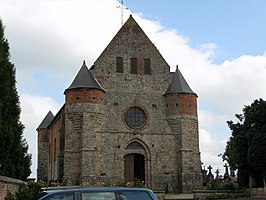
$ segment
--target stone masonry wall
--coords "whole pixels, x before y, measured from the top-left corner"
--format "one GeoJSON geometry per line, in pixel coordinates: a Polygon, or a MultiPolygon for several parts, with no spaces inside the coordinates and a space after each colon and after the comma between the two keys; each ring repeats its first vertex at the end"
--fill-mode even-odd
{"type": "Polygon", "coordinates": [[[91,103],[78,103],[80,104],[69,105],[65,107],[65,139],[66,137],[65,143],[64,166],[64,178],[70,179],[72,182],[78,179],[82,176],[88,176],[95,175],[95,169],[97,166],[95,160],[96,155],[94,154],[96,145],[95,134],[99,127],[101,127],[102,121],[101,119],[103,118],[105,109],[103,105],[99,105],[91,103]]]}
{"type": "Polygon", "coordinates": [[[202,182],[199,147],[198,132],[197,106],[197,96],[188,94],[172,94],[170,95],[165,95],[166,113],[166,119],[168,124],[173,132],[177,134],[177,162],[180,163],[177,167],[177,171],[178,175],[177,179],[178,191],[180,193],[185,193],[193,191],[196,188],[201,188],[202,182]]]}
{"type": "Polygon", "coordinates": [[[94,73],[95,77],[106,91],[116,91],[134,93],[147,93],[152,92],[163,95],[171,81],[170,68],[168,64],[154,45],[139,26],[133,19],[130,19],[120,31],[116,35],[95,62],[94,65],[94,73]],[[136,58],[140,64],[145,59],[150,59],[151,71],[151,75],[143,75],[142,73],[134,74],[131,73],[131,58],[136,58]],[[116,68],[116,57],[123,57],[123,73],[117,73],[116,68]]]}
{"type": "Polygon", "coordinates": [[[146,94],[139,98],[137,94],[115,94],[106,92],[106,105],[84,104],[79,104],[66,107],[66,119],[73,118],[70,122],[66,121],[66,125],[69,129],[66,133],[66,138],[70,141],[66,141],[65,164],[65,176],[69,176],[69,168],[74,173],[75,167],[68,167],[80,162],[82,169],[80,174],[85,184],[99,184],[103,183],[108,184],[121,183],[124,179],[124,156],[128,153],[126,147],[131,143],[136,141],[142,144],[145,148],[145,175],[146,184],[157,190],[164,190],[169,187],[170,190],[176,190],[177,174],[177,167],[182,163],[177,163],[177,136],[173,134],[164,119],[164,101],[162,96],[146,94]],[[125,125],[124,114],[127,108],[134,105],[137,105],[147,111],[148,120],[147,125],[142,129],[137,131],[129,128],[125,125]],[[80,138],[83,144],[79,147],[75,148],[76,152],[72,151],[73,159],[67,159],[70,152],[69,144],[78,145],[80,138]],[[72,127],[74,119],[81,124],[75,131],[72,127]],[[82,138],[77,136],[82,133],[82,138]]]}
{"type": "Polygon", "coordinates": [[[182,171],[181,175],[182,183],[181,182],[182,188],[182,193],[186,193],[186,191],[192,191],[197,188],[200,189],[200,185],[202,185],[201,166],[200,159],[199,147],[198,138],[198,121],[196,117],[186,115],[180,118],[180,124],[182,132],[180,136],[181,142],[182,143],[181,147],[179,151],[179,154],[181,154],[182,166],[182,171]]]}
{"type": "Polygon", "coordinates": [[[16,194],[14,193],[18,192],[20,186],[24,184],[28,184],[26,182],[19,180],[3,176],[0,176],[0,200],[4,200],[8,193],[9,191],[12,194],[16,194]]]}
{"type": "Polygon", "coordinates": [[[48,180],[48,174],[49,156],[49,142],[39,142],[38,145],[38,160],[37,179],[43,180],[46,181],[48,180]]]}
{"type": "Polygon", "coordinates": [[[48,180],[48,175],[49,157],[49,130],[47,129],[42,129],[38,130],[38,158],[37,175],[37,179],[40,179],[46,181],[48,180]]]}
{"type": "Polygon", "coordinates": [[[80,154],[82,146],[82,139],[81,135],[82,131],[83,115],[82,111],[74,110],[69,109],[67,105],[65,108],[65,142],[64,163],[64,178],[71,179],[71,180],[81,175],[81,158],[80,154]]]}

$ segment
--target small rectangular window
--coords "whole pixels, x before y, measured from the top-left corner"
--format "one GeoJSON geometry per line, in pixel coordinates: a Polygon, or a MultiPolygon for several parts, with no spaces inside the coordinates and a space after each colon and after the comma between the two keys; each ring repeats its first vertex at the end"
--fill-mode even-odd
{"type": "Polygon", "coordinates": [[[131,58],[131,74],[137,74],[137,58],[131,58]]]}
{"type": "Polygon", "coordinates": [[[116,57],[116,69],[117,73],[123,73],[123,58],[121,57],[116,57]]]}
{"type": "Polygon", "coordinates": [[[144,59],[144,74],[151,75],[151,68],[150,59],[144,59]]]}

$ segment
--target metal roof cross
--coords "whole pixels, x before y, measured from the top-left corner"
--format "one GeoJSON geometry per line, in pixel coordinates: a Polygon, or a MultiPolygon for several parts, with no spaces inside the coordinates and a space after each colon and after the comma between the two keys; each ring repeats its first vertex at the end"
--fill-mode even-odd
{"type": "Polygon", "coordinates": [[[121,9],[121,25],[123,25],[123,11],[124,9],[128,9],[128,8],[124,6],[123,0],[121,0],[121,4],[120,2],[121,5],[116,7],[121,9]]]}

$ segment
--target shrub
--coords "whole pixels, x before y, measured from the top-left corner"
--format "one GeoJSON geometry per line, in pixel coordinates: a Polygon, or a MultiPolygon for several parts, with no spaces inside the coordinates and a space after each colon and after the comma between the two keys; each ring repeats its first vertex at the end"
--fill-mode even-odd
{"type": "Polygon", "coordinates": [[[222,199],[231,199],[240,197],[236,194],[233,194],[227,193],[225,194],[214,194],[206,198],[209,200],[222,199]]]}
{"type": "Polygon", "coordinates": [[[214,181],[210,183],[206,186],[207,191],[208,190],[238,190],[239,188],[238,184],[231,182],[224,182],[214,181]]]}
{"type": "Polygon", "coordinates": [[[16,200],[16,195],[12,194],[8,191],[7,196],[6,195],[5,200],[16,200]]]}
{"type": "Polygon", "coordinates": [[[217,181],[214,181],[208,184],[207,185],[206,189],[209,190],[220,190],[221,188],[221,183],[217,181]]]}
{"type": "Polygon", "coordinates": [[[221,189],[226,190],[238,190],[239,188],[238,184],[231,182],[227,182],[221,185],[221,189]]]}
{"type": "Polygon", "coordinates": [[[44,187],[44,185],[38,182],[34,183],[31,183],[27,185],[22,185],[19,189],[19,191],[14,194],[8,193],[7,198],[6,196],[5,200],[33,200],[38,199],[38,195],[40,192],[42,187],[44,187]]]}
{"type": "Polygon", "coordinates": [[[137,180],[133,182],[127,182],[125,186],[126,187],[134,187],[141,188],[145,188],[146,186],[144,182],[145,181],[141,181],[137,180]]]}

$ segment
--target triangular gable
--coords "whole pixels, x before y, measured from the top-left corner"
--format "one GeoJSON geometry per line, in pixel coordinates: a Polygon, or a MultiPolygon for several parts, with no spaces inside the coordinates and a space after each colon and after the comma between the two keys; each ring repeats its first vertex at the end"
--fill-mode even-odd
{"type": "MultiPolygon", "coordinates": [[[[170,68],[168,64],[162,56],[158,50],[139,25],[131,15],[113,38],[95,62],[94,69],[96,76],[101,72],[101,76],[105,70],[108,75],[116,73],[115,64],[115,56],[120,56],[125,59],[125,63],[129,63],[129,58],[134,57],[140,60],[143,59],[148,58],[152,59],[152,70],[155,74],[170,73],[170,68]],[[97,70],[101,71],[98,74],[97,70]]],[[[127,69],[125,69],[125,72],[130,71],[127,69]]]]}

